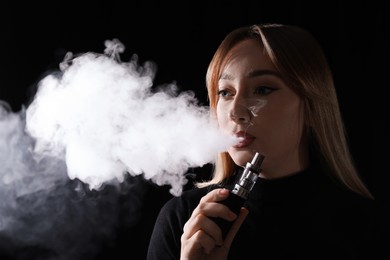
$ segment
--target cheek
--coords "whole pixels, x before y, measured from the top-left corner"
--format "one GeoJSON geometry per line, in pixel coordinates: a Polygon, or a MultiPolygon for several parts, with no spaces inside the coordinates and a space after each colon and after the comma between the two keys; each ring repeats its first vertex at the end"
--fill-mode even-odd
{"type": "Polygon", "coordinates": [[[228,118],[227,108],[223,105],[220,103],[218,103],[216,109],[216,114],[218,125],[221,129],[225,129],[223,128],[227,127],[228,121],[229,121],[228,118]]]}
{"type": "Polygon", "coordinates": [[[285,141],[285,138],[289,139],[290,138],[299,136],[302,126],[302,111],[298,100],[293,102],[286,102],[282,106],[283,102],[273,103],[269,102],[261,111],[259,115],[255,120],[256,125],[260,128],[261,132],[269,137],[275,137],[276,139],[285,141]]]}
{"type": "Polygon", "coordinates": [[[302,117],[302,110],[301,110],[299,101],[297,101],[292,103],[292,104],[281,111],[280,114],[282,118],[283,119],[279,121],[287,128],[290,127],[293,129],[300,128],[302,117]]]}

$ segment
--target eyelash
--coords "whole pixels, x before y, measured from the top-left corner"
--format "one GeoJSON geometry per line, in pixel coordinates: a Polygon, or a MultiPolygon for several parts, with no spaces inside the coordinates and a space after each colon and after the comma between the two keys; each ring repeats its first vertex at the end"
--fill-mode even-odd
{"type": "Polygon", "coordinates": [[[226,97],[227,94],[228,96],[229,92],[229,91],[225,89],[221,89],[223,90],[219,90],[217,93],[217,96],[222,97],[226,97]]]}
{"type": "Polygon", "coordinates": [[[277,89],[270,87],[266,86],[262,86],[260,87],[256,87],[256,89],[255,93],[259,95],[265,96],[270,94],[277,89]]]}

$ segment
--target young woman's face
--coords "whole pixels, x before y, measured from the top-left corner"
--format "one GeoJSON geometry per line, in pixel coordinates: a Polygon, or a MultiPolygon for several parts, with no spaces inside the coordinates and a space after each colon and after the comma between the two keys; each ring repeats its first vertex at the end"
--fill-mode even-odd
{"type": "Polygon", "coordinates": [[[220,129],[226,133],[240,137],[240,142],[230,148],[228,152],[236,164],[243,166],[253,158],[256,151],[266,156],[262,167],[264,172],[270,172],[274,177],[300,170],[307,165],[301,165],[307,160],[306,145],[301,140],[303,124],[302,111],[299,97],[286,85],[268,57],[263,52],[263,47],[257,42],[253,40],[247,40],[240,43],[229,52],[229,59],[223,70],[219,81],[218,88],[217,118],[220,129]]]}

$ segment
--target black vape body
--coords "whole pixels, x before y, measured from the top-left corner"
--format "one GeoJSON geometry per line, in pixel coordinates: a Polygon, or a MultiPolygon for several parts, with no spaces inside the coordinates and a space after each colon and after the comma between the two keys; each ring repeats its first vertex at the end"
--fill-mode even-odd
{"type": "MultiPolygon", "coordinates": [[[[251,162],[247,163],[241,176],[236,182],[233,187],[227,199],[219,202],[229,207],[231,211],[238,215],[242,206],[243,206],[249,194],[256,182],[261,171],[261,165],[264,159],[264,156],[256,153],[251,162]]],[[[221,229],[223,234],[223,238],[225,238],[233,223],[233,221],[228,221],[221,218],[213,218],[214,221],[219,225],[221,229]]]]}

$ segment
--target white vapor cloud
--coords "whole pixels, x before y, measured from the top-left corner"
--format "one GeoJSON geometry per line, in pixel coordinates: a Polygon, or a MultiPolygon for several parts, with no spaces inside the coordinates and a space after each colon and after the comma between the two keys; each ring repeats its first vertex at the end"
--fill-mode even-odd
{"type": "Polygon", "coordinates": [[[43,78],[37,85],[37,92],[29,106],[16,113],[12,112],[8,104],[0,100],[0,257],[3,250],[11,253],[36,248],[42,259],[86,259],[99,252],[104,242],[114,240],[122,205],[116,205],[123,194],[129,194],[125,204],[127,226],[135,225],[140,217],[139,209],[142,205],[142,198],[148,191],[138,186],[140,178],[162,186],[168,185],[172,195],[180,195],[187,181],[186,174],[189,168],[199,167],[212,162],[218,152],[224,151],[235,142],[236,138],[222,134],[211,120],[208,107],[199,105],[193,91],[181,91],[174,83],[154,87],[153,82],[156,70],[154,62],[146,62],[140,66],[136,54],[127,62],[120,61],[119,55],[125,49],[122,43],[115,39],[106,43],[104,53],[67,54],[58,71],[43,78]],[[129,180],[129,175],[138,177],[129,180]],[[124,185],[118,188],[117,183],[124,185]]]}
{"type": "Polygon", "coordinates": [[[179,195],[186,180],[184,173],[191,167],[202,166],[213,161],[218,152],[224,151],[236,141],[233,137],[223,135],[211,122],[208,107],[199,106],[192,91],[180,92],[176,84],[168,84],[163,87],[152,89],[155,70],[153,62],[147,62],[140,66],[135,55],[129,62],[121,62],[118,53],[124,50],[124,45],[117,40],[106,41],[105,54],[87,53],[73,58],[70,54],[61,66],[62,70],[58,75],[51,74],[41,81],[35,99],[27,109],[26,116],[26,126],[29,133],[37,140],[35,150],[39,154],[48,154],[65,158],[69,177],[73,179],[77,178],[90,185],[91,189],[97,189],[104,183],[113,179],[122,180],[125,174],[137,175],[142,174],[159,185],[170,184],[172,194],[179,195]]]}

